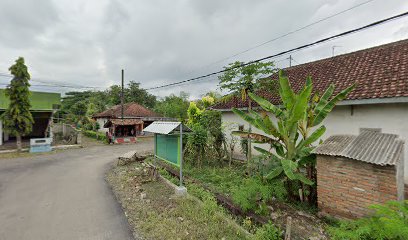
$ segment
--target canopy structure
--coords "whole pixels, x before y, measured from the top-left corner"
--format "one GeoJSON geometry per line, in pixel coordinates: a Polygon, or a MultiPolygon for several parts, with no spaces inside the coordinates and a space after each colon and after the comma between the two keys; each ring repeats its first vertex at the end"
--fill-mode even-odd
{"type": "Polygon", "coordinates": [[[156,121],[154,122],[144,129],[145,132],[149,132],[158,134],[162,134],[167,135],[176,132],[180,132],[180,126],[181,128],[181,132],[191,132],[191,129],[186,126],[180,122],[168,122],[160,121],[156,121]]]}
{"type": "Polygon", "coordinates": [[[158,158],[163,160],[169,163],[180,167],[180,184],[179,189],[176,189],[176,194],[179,190],[179,192],[185,192],[186,190],[182,183],[182,179],[183,149],[183,142],[182,137],[185,132],[191,132],[191,129],[186,126],[180,122],[167,122],[155,121],[148,126],[143,130],[146,132],[154,133],[154,159],[158,158]]]}

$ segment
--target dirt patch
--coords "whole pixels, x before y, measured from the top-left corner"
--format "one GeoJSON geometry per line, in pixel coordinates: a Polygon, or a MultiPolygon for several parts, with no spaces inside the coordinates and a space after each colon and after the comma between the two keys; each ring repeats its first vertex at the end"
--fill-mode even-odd
{"type": "Polygon", "coordinates": [[[137,238],[150,239],[247,239],[248,235],[230,221],[227,215],[223,215],[215,201],[210,199],[202,203],[195,198],[191,197],[179,198],[174,195],[174,190],[161,181],[152,180],[150,173],[145,164],[140,162],[135,162],[127,165],[115,167],[108,172],[107,179],[123,208],[130,224],[137,238]]]}

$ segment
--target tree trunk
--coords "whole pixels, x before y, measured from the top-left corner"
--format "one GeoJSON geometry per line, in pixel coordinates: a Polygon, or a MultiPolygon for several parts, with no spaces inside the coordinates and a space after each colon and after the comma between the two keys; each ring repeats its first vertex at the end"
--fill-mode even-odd
{"type": "Polygon", "coordinates": [[[22,143],[21,136],[18,132],[16,135],[16,141],[17,151],[20,152],[22,151],[22,143]]]}
{"type": "MultiPolygon", "coordinates": [[[[248,168],[248,172],[251,176],[252,170],[251,171],[252,158],[252,149],[250,135],[249,135],[252,131],[252,126],[253,125],[249,124],[248,135],[248,140],[247,144],[248,148],[247,154],[248,168]]],[[[252,101],[248,96],[248,114],[251,109],[252,111],[252,101]]]]}

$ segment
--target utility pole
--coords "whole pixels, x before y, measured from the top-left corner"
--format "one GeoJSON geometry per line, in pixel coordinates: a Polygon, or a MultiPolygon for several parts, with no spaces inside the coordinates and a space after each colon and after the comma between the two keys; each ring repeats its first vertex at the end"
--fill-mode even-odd
{"type": "Polygon", "coordinates": [[[123,122],[124,116],[124,71],[122,68],[121,73],[121,116],[123,122]]]}
{"type": "Polygon", "coordinates": [[[292,65],[292,56],[290,55],[288,59],[289,59],[289,67],[293,66],[292,65]]]}

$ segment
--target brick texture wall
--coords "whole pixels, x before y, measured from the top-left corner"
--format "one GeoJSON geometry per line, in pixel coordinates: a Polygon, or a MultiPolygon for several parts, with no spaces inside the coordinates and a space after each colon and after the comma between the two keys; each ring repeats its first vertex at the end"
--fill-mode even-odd
{"type": "Polygon", "coordinates": [[[342,218],[356,218],[368,215],[372,210],[366,208],[373,204],[381,204],[391,200],[397,200],[396,170],[394,166],[382,166],[363,162],[347,158],[319,155],[317,158],[317,181],[318,203],[319,213],[342,218]]]}

